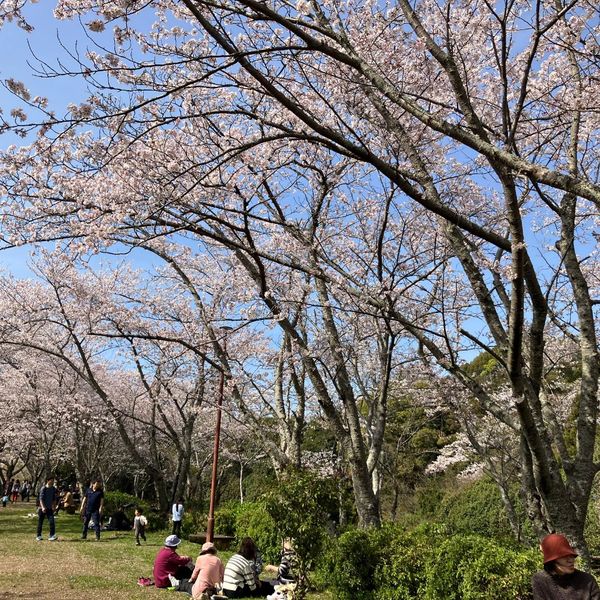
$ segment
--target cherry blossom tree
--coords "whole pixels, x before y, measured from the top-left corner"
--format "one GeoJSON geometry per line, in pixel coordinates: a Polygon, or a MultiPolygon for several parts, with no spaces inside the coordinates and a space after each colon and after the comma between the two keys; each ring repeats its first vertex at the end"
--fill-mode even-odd
{"type": "MultiPolygon", "coordinates": [[[[352,469],[357,506],[364,524],[378,523],[375,477],[385,427],[387,388],[399,350],[453,376],[482,409],[518,435],[520,470],[530,515],[539,533],[554,528],[566,532],[585,551],[583,531],[592,482],[600,466],[594,461],[599,375],[597,333],[598,277],[596,240],[600,191],[597,176],[598,7],[586,0],[527,3],[399,1],[397,6],[380,6],[370,2],[276,3],[242,0],[131,3],[62,1],[55,8],[59,19],[84,15],[92,36],[110,24],[114,29],[115,49],[92,48],[62,73],[80,73],[93,89],[87,102],[74,106],[62,122],[17,82],[11,87],[40,125],[38,138],[29,146],[11,149],[2,155],[3,227],[6,244],[66,238],[96,252],[117,241],[132,244],[167,236],[207,257],[227,255],[237,280],[246,282],[251,303],[286,335],[320,406],[344,448],[352,469]],[[558,359],[552,348],[557,340],[572,344],[578,369],[575,449],[564,444],[565,428],[552,414],[551,375],[558,359]],[[494,386],[471,377],[464,360],[474,350],[488,352],[504,371],[510,389],[509,406],[498,405],[494,386]],[[369,360],[352,363],[350,314],[366,316],[355,331],[369,331],[369,360]],[[133,28],[133,14],[153,10],[157,26],[133,28]],[[360,394],[370,402],[366,421],[358,408],[360,394]]],[[[40,65],[47,76],[59,76],[62,67],[40,65]]]]}

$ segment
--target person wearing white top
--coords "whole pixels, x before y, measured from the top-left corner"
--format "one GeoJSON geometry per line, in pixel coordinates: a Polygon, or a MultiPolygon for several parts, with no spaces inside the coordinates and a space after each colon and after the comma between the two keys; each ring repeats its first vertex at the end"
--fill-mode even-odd
{"type": "Polygon", "coordinates": [[[173,504],[172,509],[172,519],[173,525],[172,534],[180,537],[181,530],[181,526],[184,512],[183,498],[179,498],[177,503],[173,504]]]}
{"type": "Polygon", "coordinates": [[[143,515],[140,506],[135,509],[134,527],[136,542],[137,546],[141,545],[140,538],[146,541],[145,529],[148,523],[147,518],[143,515]]]}

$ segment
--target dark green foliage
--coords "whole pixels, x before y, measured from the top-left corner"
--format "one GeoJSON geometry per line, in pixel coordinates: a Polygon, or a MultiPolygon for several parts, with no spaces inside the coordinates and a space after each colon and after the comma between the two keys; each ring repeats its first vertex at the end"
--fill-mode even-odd
{"type": "Polygon", "coordinates": [[[325,450],[334,450],[336,447],[336,438],[332,431],[327,427],[315,420],[307,424],[304,431],[302,449],[305,451],[319,452],[325,450]]]}
{"type": "Polygon", "coordinates": [[[329,516],[331,508],[335,503],[337,492],[334,481],[322,480],[307,472],[294,471],[287,474],[286,478],[281,481],[278,487],[267,496],[267,509],[275,525],[278,539],[292,538],[297,560],[298,598],[302,598],[308,585],[308,572],[313,570],[322,551],[325,541],[328,537],[329,516]]]}
{"type": "Polygon", "coordinates": [[[427,578],[424,600],[516,600],[530,597],[531,578],[540,566],[540,556],[538,550],[518,551],[503,546],[492,540],[477,536],[453,536],[442,543],[437,550],[434,560],[426,566],[427,578]]]}
{"type": "Polygon", "coordinates": [[[183,517],[181,532],[182,538],[187,539],[192,534],[198,534],[206,532],[207,520],[206,514],[202,511],[189,509],[187,504],[183,517]]]}
{"type": "Polygon", "coordinates": [[[452,493],[447,493],[439,506],[437,513],[437,519],[444,522],[449,528],[452,533],[463,534],[477,534],[506,540],[511,538],[512,534],[501,497],[497,485],[487,479],[483,479],[472,483],[463,485],[452,493]]]}
{"type": "MultiPolygon", "coordinates": [[[[429,478],[425,474],[427,466],[438,456],[440,447],[449,442],[459,427],[457,422],[450,414],[440,411],[433,415],[421,408],[415,407],[415,403],[408,397],[391,398],[388,404],[388,417],[386,422],[385,449],[383,453],[381,469],[384,474],[383,485],[381,492],[381,504],[383,515],[395,521],[401,516],[401,511],[420,512],[419,498],[415,491],[429,478]]],[[[422,387],[427,388],[427,382],[423,382],[422,387]]],[[[423,498],[431,499],[429,494],[423,498]]]]}
{"type": "Polygon", "coordinates": [[[351,529],[340,536],[325,555],[320,566],[319,578],[325,583],[334,588],[337,596],[340,600],[368,600],[373,597],[375,572],[379,556],[373,534],[367,530],[351,529]]]}
{"type": "Polygon", "coordinates": [[[245,537],[250,537],[254,540],[262,555],[265,562],[277,562],[279,560],[281,545],[281,539],[278,535],[277,531],[276,524],[267,509],[265,502],[246,502],[238,506],[235,517],[235,535],[237,545],[245,537]]]}
{"type": "Polygon", "coordinates": [[[236,536],[236,522],[240,505],[238,504],[231,503],[219,508],[215,513],[215,533],[222,535],[236,536]]]}
{"type": "Polygon", "coordinates": [[[395,526],[383,527],[377,538],[380,557],[377,567],[374,580],[378,599],[385,600],[410,600],[423,597],[427,583],[427,565],[434,559],[436,547],[448,536],[444,526],[430,525],[422,525],[409,533],[395,526]]]}
{"type": "Polygon", "coordinates": [[[323,561],[326,581],[330,583],[337,597],[346,600],[357,599],[400,600],[523,600],[530,597],[532,575],[541,566],[538,550],[516,550],[484,537],[472,535],[449,535],[443,526],[423,525],[409,533],[395,526],[386,526],[380,530],[350,531],[341,536],[323,561]]]}
{"type": "Polygon", "coordinates": [[[147,530],[156,531],[165,527],[166,523],[166,518],[156,510],[147,502],[129,494],[117,491],[105,492],[104,501],[104,514],[106,518],[110,517],[120,507],[124,507],[127,517],[133,522],[135,507],[139,506],[148,520],[147,530]]]}
{"type": "Polygon", "coordinates": [[[478,381],[484,382],[488,385],[495,387],[499,387],[507,382],[506,372],[492,355],[486,352],[482,352],[469,363],[462,367],[466,373],[478,381]]]}
{"type": "MultiPolygon", "coordinates": [[[[271,462],[262,458],[244,466],[243,486],[244,494],[244,503],[249,502],[259,501],[262,497],[269,486],[276,484],[276,478],[271,462]]],[[[239,469],[239,464],[233,461],[219,478],[218,493],[218,506],[239,503],[240,494],[239,469]]],[[[205,510],[207,510],[207,500],[205,510]]]]}
{"type": "Polygon", "coordinates": [[[434,476],[429,478],[419,487],[415,490],[416,510],[419,516],[426,519],[435,519],[439,512],[441,504],[444,498],[445,492],[444,488],[441,482],[442,477],[438,476],[434,476]]]}

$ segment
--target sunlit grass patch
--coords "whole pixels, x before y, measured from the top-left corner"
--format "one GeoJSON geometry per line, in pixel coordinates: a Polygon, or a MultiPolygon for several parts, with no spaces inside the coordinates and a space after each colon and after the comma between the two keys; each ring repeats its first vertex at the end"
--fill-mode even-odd
{"type": "MultiPolygon", "coordinates": [[[[143,588],[137,585],[138,578],[151,576],[153,561],[169,531],[149,532],[147,543],[136,547],[133,532],[103,532],[99,542],[94,541],[94,532],[89,532],[87,540],[81,540],[81,522],[77,515],[60,514],[56,522],[57,542],[48,542],[48,524],[44,521],[43,542],[36,542],[37,519],[26,516],[35,512],[34,502],[14,504],[5,509],[0,508],[0,538],[3,550],[0,554],[0,600],[122,600],[145,600],[160,599],[185,600],[185,594],[169,594],[153,587],[143,588]]],[[[184,541],[179,548],[180,554],[196,557],[200,549],[199,545],[184,541]]],[[[327,600],[331,597],[326,594],[311,594],[308,600],[327,600]]],[[[221,556],[224,561],[230,556],[231,552],[222,552],[221,556]]]]}

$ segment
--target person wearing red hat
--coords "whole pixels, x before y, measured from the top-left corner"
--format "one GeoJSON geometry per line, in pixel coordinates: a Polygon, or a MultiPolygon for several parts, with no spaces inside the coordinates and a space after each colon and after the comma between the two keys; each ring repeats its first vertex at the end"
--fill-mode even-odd
{"type": "Polygon", "coordinates": [[[565,536],[558,534],[550,534],[543,538],[540,546],[544,559],[544,569],[533,576],[532,584],[534,600],[600,600],[600,590],[594,577],[589,574],[575,568],[575,560],[578,555],[565,536]]]}

